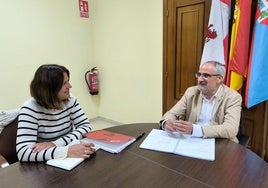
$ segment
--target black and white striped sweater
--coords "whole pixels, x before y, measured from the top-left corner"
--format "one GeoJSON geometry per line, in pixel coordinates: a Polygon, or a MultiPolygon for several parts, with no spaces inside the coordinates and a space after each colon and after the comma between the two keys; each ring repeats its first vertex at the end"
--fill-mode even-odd
{"type": "Polygon", "coordinates": [[[83,134],[88,132],[91,130],[89,121],[84,112],[80,106],[76,98],[71,95],[68,102],[65,103],[65,107],[61,110],[50,110],[43,107],[38,104],[34,99],[30,99],[24,103],[19,112],[19,117],[16,148],[18,157],[20,161],[31,162],[45,161],[51,159],[65,157],[67,156],[68,147],[67,145],[74,140],[83,138],[83,134]],[[49,142],[49,141],[53,142],[57,146],[52,148],[38,152],[33,153],[31,148],[35,143],[44,142],[49,142]]]}

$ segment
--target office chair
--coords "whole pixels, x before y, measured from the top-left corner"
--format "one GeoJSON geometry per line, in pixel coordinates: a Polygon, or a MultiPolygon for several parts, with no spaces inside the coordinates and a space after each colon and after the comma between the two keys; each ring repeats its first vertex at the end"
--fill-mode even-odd
{"type": "Polygon", "coordinates": [[[241,116],[239,128],[238,132],[237,137],[239,141],[239,145],[240,144],[246,147],[248,145],[250,138],[249,136],[243,133],[243,117],[241,113],[241,116]]]}
{"type": "Polygon", "coordinates": [[[9,166],[9,164],[5,158],[1,155],[0,156],[0,168],[3,168],[9,166]]]}
{"type": "Polygon", "coordinates": [[[5,127],[0,134],[0,167],[5,167],[9,165],[10,164],[17,162],[18,160],[16,152],[16,140],[17,132],[18,120],[18,116],[16,119],[12,121],[9,125],[5,126],[5,127]]]}

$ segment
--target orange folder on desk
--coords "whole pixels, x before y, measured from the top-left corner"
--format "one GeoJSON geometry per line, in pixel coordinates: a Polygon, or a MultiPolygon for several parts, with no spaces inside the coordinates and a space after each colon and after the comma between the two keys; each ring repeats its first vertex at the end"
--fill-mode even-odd
{"type": "Polygon", "coordinates": [[[109,131],[105,130],[97,130],[85,134],[83,135],[87,138],[82,139],[87,142],[91,142],[95,144],[95,146],[103,150],[113,153],[118,153],[122,151],[125,148],[136,140],[134,137],[122,134],[109,131]]]}
{"type": "Polygon", "coordinates": [[[101,141],[110,142],[126,142],[133,139],[135,137],[125,135],[123,134],[113,132],[105,130],[97,130],[85,134],[84,136],[86,136],[88,138],[97,140],[101,141]]]}

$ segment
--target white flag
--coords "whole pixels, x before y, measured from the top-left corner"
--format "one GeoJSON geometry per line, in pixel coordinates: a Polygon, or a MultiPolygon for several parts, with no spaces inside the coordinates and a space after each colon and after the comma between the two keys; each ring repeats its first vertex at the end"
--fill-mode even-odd
{"type": "Polygon", "coordinates": [[[201,64],[207,61],[217,61],[225,65],[227,61],[228,53],[228,42],[229,30],[230,8],[230,0],[213,0],[211,6],[211,8],[209,22],[207,30],[206,39],[203,51],[201,62],[201,64]]]}

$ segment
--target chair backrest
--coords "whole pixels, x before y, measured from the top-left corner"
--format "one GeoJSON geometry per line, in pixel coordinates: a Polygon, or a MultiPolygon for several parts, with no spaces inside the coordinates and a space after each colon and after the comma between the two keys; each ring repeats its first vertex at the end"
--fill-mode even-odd
{"type": "Polygon", "coordinates": [[[0,154],[11,164],[18,161],[17,155],[16,152],[16,140],[17,134],[18,120],[18,116],[17,118],[4,128],[0,134],[0,154]]]}
{"type": "Polygon", "coordinates": [[[239,141],[239,145],[240,144],[246,147],[248,144],[250,140],[250,137],[249,136],[244,134],[243,127],[243,115],[241,111],[241,116],[239,128],[238,132],[237,137],[239,141]]]}

